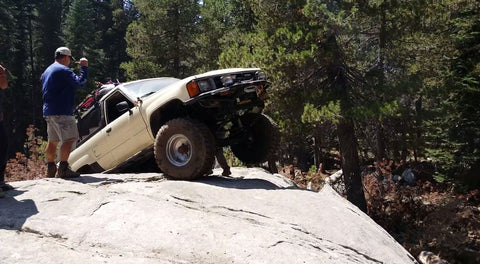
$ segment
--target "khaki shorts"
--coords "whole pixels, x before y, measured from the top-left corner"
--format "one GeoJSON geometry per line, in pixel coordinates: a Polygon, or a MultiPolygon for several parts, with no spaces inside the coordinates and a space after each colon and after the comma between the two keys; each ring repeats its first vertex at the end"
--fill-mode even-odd
{"type": "Polygon", "coordinates": [[[75,118],[73,116],[59,115],[52,116],[45,116],[44,118],[47,123],[47,127],[48,141],[51,142],[59,142],[73,141],[79,139],[79,134],[75,118]]]}

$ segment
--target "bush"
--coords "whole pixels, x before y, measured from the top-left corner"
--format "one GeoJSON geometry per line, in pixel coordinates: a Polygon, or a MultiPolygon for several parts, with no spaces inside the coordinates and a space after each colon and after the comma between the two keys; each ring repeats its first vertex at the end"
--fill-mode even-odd
{"type": "MultiPolygon", "coordinates": [[[[418,256],[421,251],[425,250],[437,253],[442,258],[452,263],[480,263],[480,192],[475,190],[465,194],[459,194],[455,192],[455,185],[442,184],[432,181],[417,180],[414,185],[397,184],[392,181],[391,168],[386,164],[377,165],[377,169],[372,173],[366,175],[363,179],[369,216],[386,230],[414,256],[418,256]]],[[[404,164],[413,168],[417,164],[404,164]]]]}
{"type": "Polygon", "coordinates": [[[44,178],[46,174],[46,166],[44,162],[44,151],[46,143],[41,136],[36,136],[35,133],[39,130],[33,125],[31,125],[27,128],[26,133],[27,137],[24,145],[25,153],[17,152],[15,158],[9,160],[6,165],[5,176],[6,181],[18,181],[44,178]]]}

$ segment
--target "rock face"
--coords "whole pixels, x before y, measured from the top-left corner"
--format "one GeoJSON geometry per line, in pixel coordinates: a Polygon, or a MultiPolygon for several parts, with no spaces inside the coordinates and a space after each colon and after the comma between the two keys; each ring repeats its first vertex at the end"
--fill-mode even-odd
{"type": "Polygon", "coordinates": [[[17,189],[6,192],[6,197],[0,200],[0,263],[186,263],[389,263],[417,263],[413,257],[385,231],[366,215],[326,185],[319,193],[295,187],[294,183],[277,174],[272,175],[260,169],[232,168],[233,177],[220,177],[221,170],[216,169],[212,175],[193,182],[165,180],[161,174],[97,174],[85,175],[75,180],[45,179],[10,183],[17,189]]]}

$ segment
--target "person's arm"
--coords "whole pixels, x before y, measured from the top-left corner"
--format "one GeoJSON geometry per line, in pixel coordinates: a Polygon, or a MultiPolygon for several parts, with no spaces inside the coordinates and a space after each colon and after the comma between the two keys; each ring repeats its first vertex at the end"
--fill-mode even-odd
{"type": "Polygon", "coordinates": [[[69,71],[70,73],[70,77],[68,78],[70,82],[70,84],[74,87],[83,87],[86,83],[88,76],[88,60],[84,58],[80,59],[80,71],[79,75],[76,75],[73,71],[69,71]]]}
{"type": "Polygon", "coordinates": [[[0,88],[2,89],[6,89],[8,85],[7,73],[5,68],[1,65],[0,66],[0,88]]]}

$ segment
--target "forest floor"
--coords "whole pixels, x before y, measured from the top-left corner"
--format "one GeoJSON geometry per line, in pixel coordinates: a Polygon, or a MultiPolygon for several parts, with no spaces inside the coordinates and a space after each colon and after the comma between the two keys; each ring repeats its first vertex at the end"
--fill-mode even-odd
{"type": "MultiPolygon", "coordinates": [[[[395,176],[388,164],[377,164],[362,173],[364,189],[368,210],[368,215],[381,226],[417,259],[422,252],[432,252],[434,258],[438,258],[446,262],[429,262],[433,263],[480,263],[480,190],[474,190],[461,194],[456,192],[454,185],[441,184],[434,181],[429,175],[413,168],[413,172],[416,176],[416,181],[409,184],[394,182],[395,176]]],[[[28,159],[22,154],[17,154],[16,159],[12,159],[7,163],[6,176],[6,181],[18,181],[43,178],[46,173],[46,167],[44,163],[35,157],[28,159]]],[[[287,166],[280,169],[279,173],[295,181],[298,186],[317,191],[321,189],[329,176],[337,170],[302,173],[293,166],[287,166]]],[[[330,184],[336,191],[345,197],[345,189],[342,178],[330,184]]],[[[404,164],[407,168],[410,164],[404,164]]]]}

